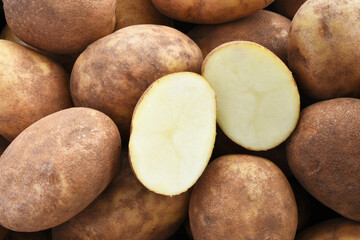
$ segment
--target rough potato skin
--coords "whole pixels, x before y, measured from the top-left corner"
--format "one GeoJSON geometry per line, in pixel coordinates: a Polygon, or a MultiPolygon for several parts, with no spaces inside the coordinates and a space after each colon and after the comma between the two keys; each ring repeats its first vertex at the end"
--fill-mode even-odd
{"type": "Polygon", "coordinates": [[[265,10],[260,10],[260,11],[242,19],[228,23],[213,25],[199,25],[192,29],[187,35],[196,42],[202,51],[204,58],[215,48],[224,43],[232,41],[249,41],[257,43],[267,48],[278,56],[283,62],[287,63],[287,47],[288,38],[291,22],[290,20],[276,13],[265,10]]]}
{"type": "Polygon", "coordinates": [[[109,117],[98,111],[86,108],[70,108],[47,116],[33,124],[19,135],[4,152],[0,159],[0,224],[7,228],[15,231],[26,232],[38,231],[50,228],[60,224],[70,219],[87,207],[105,188],[113,178],[120,156],[120,136],[116,126],[109,117]]]}
{"type": "Polygon", "coordinates": [[[109,186],[90,206],[78,215],[67,222],[57,227],[53,228],[53,240],[80,240],[84,239],[101,240],[105,239],[108,240],[129,239],[134,240],[165,240],[171,236],[178,228],[184,220],[187,214],[190,195],[191,193],[187,192],[177,196],[171,197],[156,194],[146,189],[135,177],[129,165],[129,161],[126,157],[126,165],[116,176],[109,186]]]}
{"type": "Polygon", "coordinates": [[[297,127],[288,141],[287,150],[288,159],[290,167],[294,175],[302,186],[313,196],[325,205],[342,215],[353,220],[360,221],[360,210],[359,206],[360,190],[360,100],[349,98],[339,98],[316,103],[306,108],[301,112],[299,122],[297,127]]]}
{"type": "Polygon", "coordinates": [[[202,0],[189,0],[185,1],[171,0],[152,0],[152,2],[159,11],[171,18],[182,21],[201,24],[215,24],[228,22],[236,20],[252,14],[253,13],[264,8],[275,0],[202,0]]]}
{"type": "Polygon", "coordinates": [[[43,117],[58,111],[72,106],[68,82],[69,78],[67,74],[63,68],[48,58],[36,52],[18,44],[5,40],[0,40],[0,134],[8,140],[11,141],[26,128],[31,124],[43,117]]]}
{"type": "Polygon", "coordinates": [[[359,66],[360,52],[359,43],[360,45],[360,1],[356,0],[345,0],[341,1],[333,0],[307,0],[301,7],[293,19],[289,35],[288,52],[288,59],[289,67],[293,72],[298,84],[306,94],[313,98],[322,100],[339,97],[360,97],[360,70],[359,66]]]}
{"type": "Polygon", "coordinates": [[[35,1],[21,0],[4,0],[4,9],[7,22],[10,27],[19,38],[25,42],[39,49],[49,52],[64,54],[68,54],[80,52],[88,45],[94,41],[109,34],[113,31],[115,24],[115,18],[116,0],[79,0],[75,1],[69,0],[54,1],[50,0],[39,0],[35,1]]]}
{"type": "Polygon", "coordinates": [[[230,240],[245,239],[259,240],[282,239],[294,239],[297,225],[297,210],[294,196],[290,186],[286,178],[278,168],[268,160],[258,157],[247,155],[227,155],[212,161],[196,184],[190,199],[190,207],[189,211],[190,225],[195,240],[212,240],[225,239],[230,240]]]}
{"type": "Polygon", "coordinates": [[[184,34],[172,28],[164,26],[148,24],[149,25],[136,25],[121,29],[97,41],[89,46],[79,57],[75,63],[71,77],[70,88],[72,97],[75,105],[94,108],[99,110],[111,117],[118,126],[123,137],[128,137],[130,130],[130,124],[133,111],[137,102],[145,90],[157,79],[168,74],[181,71],[200,72],[201,65],[203,60],[201,51],[197,45],[188,37],[184,34]]]}
{"type": "Polygon", "coordinates": [[[292,19],[298,10],[305,1],[306,3],[306,0],[276,0],[271,5],[275,11],[276,12],[290,19],[292,19]]]}
{"type": "Polygon", "coordinates": [[[343,218],[335,218],[337,219],[332,219],[318,224],[308,228],[303,231],[297,235],[296,240],[353,240],[360,239],[360,223],[356,222],[343,218]]]}
{"type": "Polygon", "coordinates": [[[126,27],[138,24],[157,24],[171,26],[173,25],[173,21],[169,18],[161,14],[154,6],[150,0],[117,0],[116,13],[116,18],[115,31],[120,29],[126,27]]]}

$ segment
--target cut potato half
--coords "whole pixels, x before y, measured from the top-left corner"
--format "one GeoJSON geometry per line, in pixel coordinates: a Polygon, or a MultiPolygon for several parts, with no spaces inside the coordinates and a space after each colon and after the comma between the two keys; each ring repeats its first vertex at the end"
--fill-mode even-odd
{"type": "Polygon", "coordinates": [[[300,99],[298,89],[291,73],[284,63],[274,54],[267,49],[255,43],[243,41],[235,41],[220,45],[211,52],[204,61],[202,68],[202,74],[210,83],[216,92],[218,108],[217,117],[218,124],[226,135],[236,143],[250,150],[267,150],[276,147],[289,137],[296,125],[299,117],[300,107],[300,99]]]}
{"type": "Polygon", "coordinates": [[[216,130],[216,101],[215,92],[207,81],[198,74],[187,72],[181,72],[164,76],[152,84],[145,92],[137,104],[133,114],[132,123],[132,128],[129,145],[130,162],[135,174],[142,184],[150,190],[156,193],[166,195],[177,195],[188,190],[198,179],[207,165],[211,156],[215,140],[216,130]]]}

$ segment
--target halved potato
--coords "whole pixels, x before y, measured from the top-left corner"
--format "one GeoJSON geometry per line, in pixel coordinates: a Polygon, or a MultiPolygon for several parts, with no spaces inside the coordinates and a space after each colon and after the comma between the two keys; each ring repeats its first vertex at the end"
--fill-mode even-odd
{"type": "Polygon", "coordinates": [[[267,49],[255,43],[242,41],[235,41],[223,44],[213,50],[205,59],[202,66],[202,74],[209,82],[214,89],[217,96],[218,111],[217,116],[217,120],[219,125],[225,134],[232,140],[238,144],[250,150],[267,150],[276,147],[288,138],[294,129],[298,120],[300,109],[300,100],[298,90],[295,82],[291,73],[284,63],[274,54],[267,49]]]}
{"type": "Polygon", "coordinates": [[[144,186],[157,193],[165,195],[177,195],[188,190],[193,185],[203,172],[211,156],[216,134],[216,100],[214,91],[206,80],[198,74],[187,72],[182,72],[165,76],[159,79],[148,88],[139,101],[134,111],[132,122],[132,131],[130,136],[129,151],[131,165],[137,177],[144,186]]]}

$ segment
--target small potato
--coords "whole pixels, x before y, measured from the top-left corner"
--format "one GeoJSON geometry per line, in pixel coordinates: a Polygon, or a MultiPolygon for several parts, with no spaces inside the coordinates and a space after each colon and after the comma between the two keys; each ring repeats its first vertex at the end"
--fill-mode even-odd
{"type": "Polygon", "coordinates": [[[295,130],[287,143],[287,153],[289,165],[294,175],[301,185],[314,197],[328,207],[347,218],[360,222],[360,210],[359,206],[360,190],[360,99],[348,98],[338,98],[316,103],[306,108],[301,112],[299,122],[295,130]]]}
{"type": "Polygon", "coordinates": [[[267,48],[276,54],[283,62],[287,63],[287,48],[288,34],[290,29],[291,21],[288,19],[276,13],[265,10],[261,10],[245,18],[233,22],[215,25],[199,25],[192,29],[187,35],[196,42],[202,51],[204,58],[215,48],[224,43],[238,40],[255,42],[267,48]]]}
{"type": "Polygon", "coordinates": [[[68,83],[69,79],[67,74],[63,68],[48,58],[30,49],[15,43],[5,40],[0,40],[0,74],[1,78],[0,85],[0,135],[11,141],[26,128],[31,124],[43,117],[63,109],[71,107],[72,105],[68,83]]]}
{"type": "Polygon", "coordinates": [[[161,14],[154,6],[150,0],[117,0],[116,13],[116,18],[115,31],[125,27],[140,24],[157,24],[171,26],[173,25],[173,21],[169,18],[161,14]]]}
{"type": "Polygon", "coordinates": [[[99,40],[92,44],[80,55],[75,64],[72,73],[70,87],[73,100],[76,106],[90,107],[103,112],[112,118],[119,128],[125,140],[128,138],[130,130],[130,124],[133,111],[137,102],[145,90],[157,79],[168,74],[181,71],[200,72],[201,64],[203,60],[201,50],[189,37],[175,29],[165,26],[148,24],[146,25],[136,25],[121,29],[99,40]]]}
{"type": "Polygon", "coordinates": [[[146,189],[136,178],[130,168],[127,156],[124,168],[119,172],[106,190],[86,209],[78,215],[67,222],[57,227],[53,228],[53,240],[75,239],[110,240],[128,239],[135,240],[164,240],[169,238],[178,228],[184,220],[187,214],[190,193],[186,192],[178,196],[170,197],[156,194],[146,189]]]}
{"type": "Polygon", "coordinates": [[[234,0],[189,0],[185,1],[171,0],[151,0],[157,9],[165,15],[177,20],[194,23],[203,24],[215,24],[228,22],[236,20],[252,14],[253,13],[264,8],[275,0],[240,0],[242,1],[234,0]]]}
{"type": "Polygon", "coordinates": [[[288,63],[300,88],[309,96],[315,99],[322,100],[340,97],[360,97],[360,70],[359,66],[360,52],[359,44],[360,34],[360,23],[359,19],[360,5],[360,0],[307,0],[300,8],[292,20],[289,36],[288,49],[288,63]]]}
{"type": "Polygon", "coordinates": [[[111,119],[104,114],[95,110],[87,108],[70,108],[47,116],[36,122],[21,133],[9,146],[2,155],[0,159],[0,224],[9,229],[21,232],[41,231],[58,225],[70,219],[83,210],[102,192],[112,179],[115,173],[120,155],[120,136],[117,128],[111,119]]]}
{"type": "Polygon", "coordinates": [[[337,219],[332,219],[318,224],[308,228],[303,231],[297,235],[296,240],[356,240],[360,239],[360,223],[356,222],[343,218],[335,218],[337,219]]]}
{"type": "Polygon", "coordinates": [[[271,6],[273,7],[274,11],[290,19],[292,19],[298,10],[305,1],[306,3],[306,0],[277,0],[273,2],[271,6]]]}
{"type": "Polygon", "coordinates": [[[39,0],[30,2],[26,0],[3,0],[5,14],[7,23],[17,36],[25,42],[41,50],[54,53],[63,54],[68,54],[81,52],[88,45],[94,41],[105,36],[113,31],[115,24],[115,20],[116,0],[103,0],[99,1],[77,0],[78,1],[66,0],[57,1],[49,0],[39,0]]]}
{"type": "Polygon", "coordinates": [[[297,209],[295,199],[290,186],[286,178],[278,168],[268,160],[258,157],[247,155],[228,155],[219,158],[211,162],[195,186],[191,196],[189,214],[191,229],[195,240],[213,240],[224,239],[228,240],[247,239],[261,240],[268,239],[274,239],[289,240],[294,239],[296,231],[297,221],[297,209]]]}

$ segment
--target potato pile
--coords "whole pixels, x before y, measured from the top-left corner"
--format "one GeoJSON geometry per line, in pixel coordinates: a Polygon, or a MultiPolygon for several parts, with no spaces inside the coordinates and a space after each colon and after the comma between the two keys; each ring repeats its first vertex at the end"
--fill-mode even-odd
{"type": "Polygon", "coordinates": [[[1,0],[0,6],[0,240],[249,240],[289,240],[360,239],[360,0],[354,0],[186,0],[103,0],[51,1],[1,0]]]}

